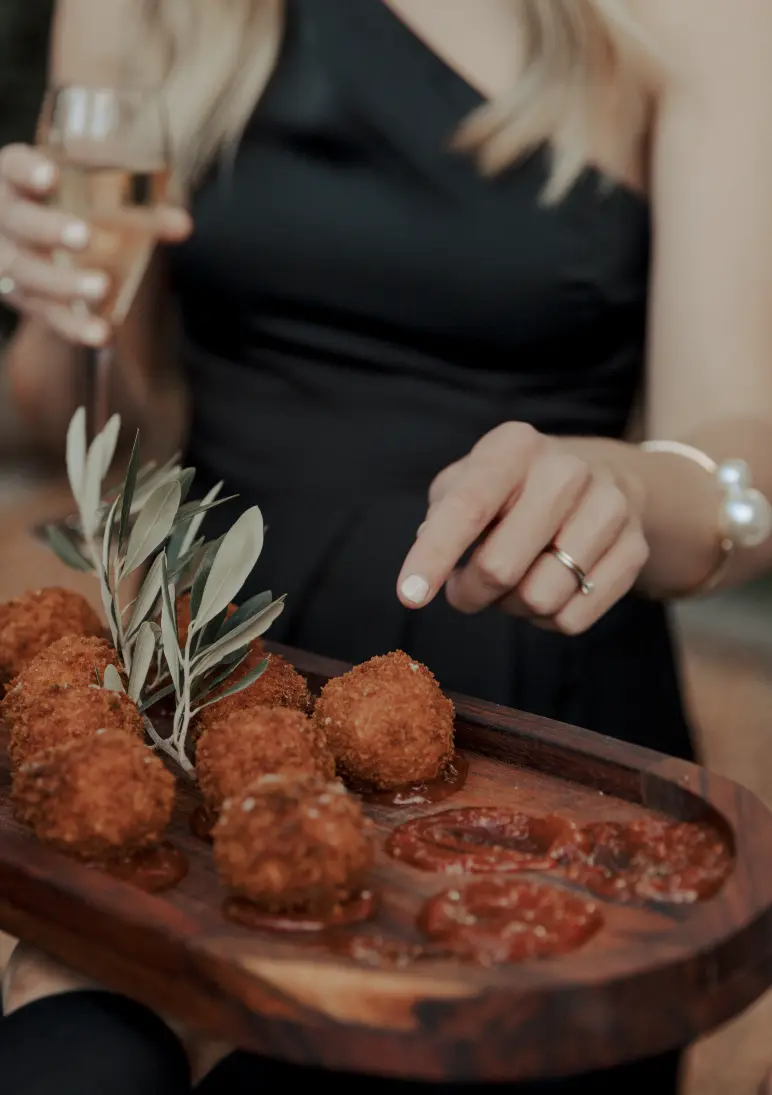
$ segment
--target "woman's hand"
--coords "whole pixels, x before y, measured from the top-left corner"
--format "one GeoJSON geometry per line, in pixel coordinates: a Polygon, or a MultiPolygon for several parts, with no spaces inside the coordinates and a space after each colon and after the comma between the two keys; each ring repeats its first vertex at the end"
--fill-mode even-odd
{"type": "MultiPolygon", "coordinates": [[[[13,145],[0,150],[0,299],[24,314],[40,318],[69,343],[100,345],[110,338],[110,327],[102,318],[90,315],[87,308],[72,306],[85,303],[96,311],[109,290],[109,280],[103,271],[78,265],[88,253],[91,232],[87,222],[44,204],[56,191],[57,167],[38,150],[22,145],[13,145]],[[53,262],[53,250],[72,253],[73,265],[53,262]]],[[[189,234],[191,225],[189,215],[178,208],[160,207],[155,211],[154,233],[160,242],[179,242],[189,234]]]]}
{"type": "Polygon", "coordinates": [[[570,451],[569,446],[522,423],[506,423],[487,434],[464,459],[444,470],[431,485],[428,515],[406,560],[399,579],[399,595],[405,605],[415,608],[427,604],[445,585],[448,602],[461,612],[476,613],[493,604],[514,615],[524,615],[571,636],[585,631],[631,589],[648,558],[648,547],[641,527],[642,487],[632,476],[617,477],[606,464],[596,464],[570,451]],[[587,576],[589,593],[582,593],[580,576],[551,552],[556,547],[587,576]],[[469,563],[459,569],[459,561],[474,546],[469,563]]]}

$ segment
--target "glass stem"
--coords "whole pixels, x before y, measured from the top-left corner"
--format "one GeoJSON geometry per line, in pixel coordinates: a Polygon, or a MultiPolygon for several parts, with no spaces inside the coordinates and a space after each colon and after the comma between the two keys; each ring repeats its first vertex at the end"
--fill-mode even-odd
{"type": "Polygon", "coordinates": [[[114,354],[114,348],[112,344],[102,347],[85,349],[84,377],[85,387],[85,403],[87,418],[87,432],[89,443],[106,425],[110,412],[109,392],[114,354]]]}

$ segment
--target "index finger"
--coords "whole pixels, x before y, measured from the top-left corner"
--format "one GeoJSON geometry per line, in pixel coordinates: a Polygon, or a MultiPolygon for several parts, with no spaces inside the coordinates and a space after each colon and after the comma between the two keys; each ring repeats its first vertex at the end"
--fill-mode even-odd
{"type": "Polygon", "coordinates": [[[465,471],[430,509],[418,538],[405,559],[398,582],[399,599],[408,607],[417,608],[429,603],[443,586],[463,556],[509,502],[519,482],[511,467],[485,456],[470,458],[465,471]]]}
{"type": "Polygon", "coordinates": [[[56,167],[43,153],[29,146],[15,143],[0,150],[0,176],[13,187],[31,194],[43,195],[50,191],[56,179],[56,167]]]}

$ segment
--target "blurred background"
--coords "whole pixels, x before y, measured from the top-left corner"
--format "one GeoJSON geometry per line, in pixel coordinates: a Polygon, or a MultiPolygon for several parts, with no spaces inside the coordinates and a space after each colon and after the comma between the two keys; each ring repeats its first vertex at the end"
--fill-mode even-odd
{"type": "MultiPolygon", "coordinates": [[[[739,781],[772,803],[772,577],[745,588],[679,607],[676,613],[689,698],[705,764],[739,781]]],[[[32,540],[29,529],[35,521],[69,509],[67,491],[61,479],[61,462],[41,453],[12,411],[2,368],[2,347],[13,332],[14,317],[0,306],[0,602],[29,587],[64,582],[92,593],[89,579],[81,580],[61,567],[32,540]]],[[[31,141],[44,86],[48,32],[53,0],[0,0],[0,147],[14,141],[31,141]]],[[[692,1095],[754,1095],[762,1072],[772,1065],[772,998],[768,998],[737,1022],[704,1043],[693,1056],[688,1091],[692,1095]]]]}

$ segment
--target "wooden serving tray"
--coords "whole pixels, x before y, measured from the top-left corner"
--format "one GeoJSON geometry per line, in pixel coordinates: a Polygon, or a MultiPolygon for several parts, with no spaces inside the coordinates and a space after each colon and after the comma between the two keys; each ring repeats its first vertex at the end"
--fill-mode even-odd
{"type": "MultiPolygon", "coordinates": [[[[627,820],[655,810],[675,819],[712,821],[735,843],[736,868],[718,896],[697,905],[665,908],[604,905],[606,927],[584,947],[566,956],[490,970],[449,963],[390,971],[371,970],[327,953],[321,941],[251,933],[222,918],[223,893],[213,870],[210,849],[191,835],[187,819],[197,800],[193,791],[183,788],[171,840],[189,857],[190,874],[174,892],[153,897],[45,848],[13,821],[8,802],[10,780],[5,749],[0,772],[0,928],[46,949],[80,971],[191,1024],[211,1036],[291,1062],[393,1076],[460,1081],[513,1081],[573,1074],[680,1047],[744,1009],[772,983],[772,815],[750,792],[695,766],[581,730],[480,702],[458,699],[457,742],[472,762],[466,788],[441,804],[412,808],[368,806],[382,834],[413,815],[466,805],[502,805],[581,820],[627,820]]],[[[382,899],[378,920],[385,929],[409,932],[424,898],[449,887],[448,877],[421,872],[388,858],[380,847],[373,882],[382,899]]],[[[282,650],[316,688],[346,667],[319,658],[282,650]]]]}

